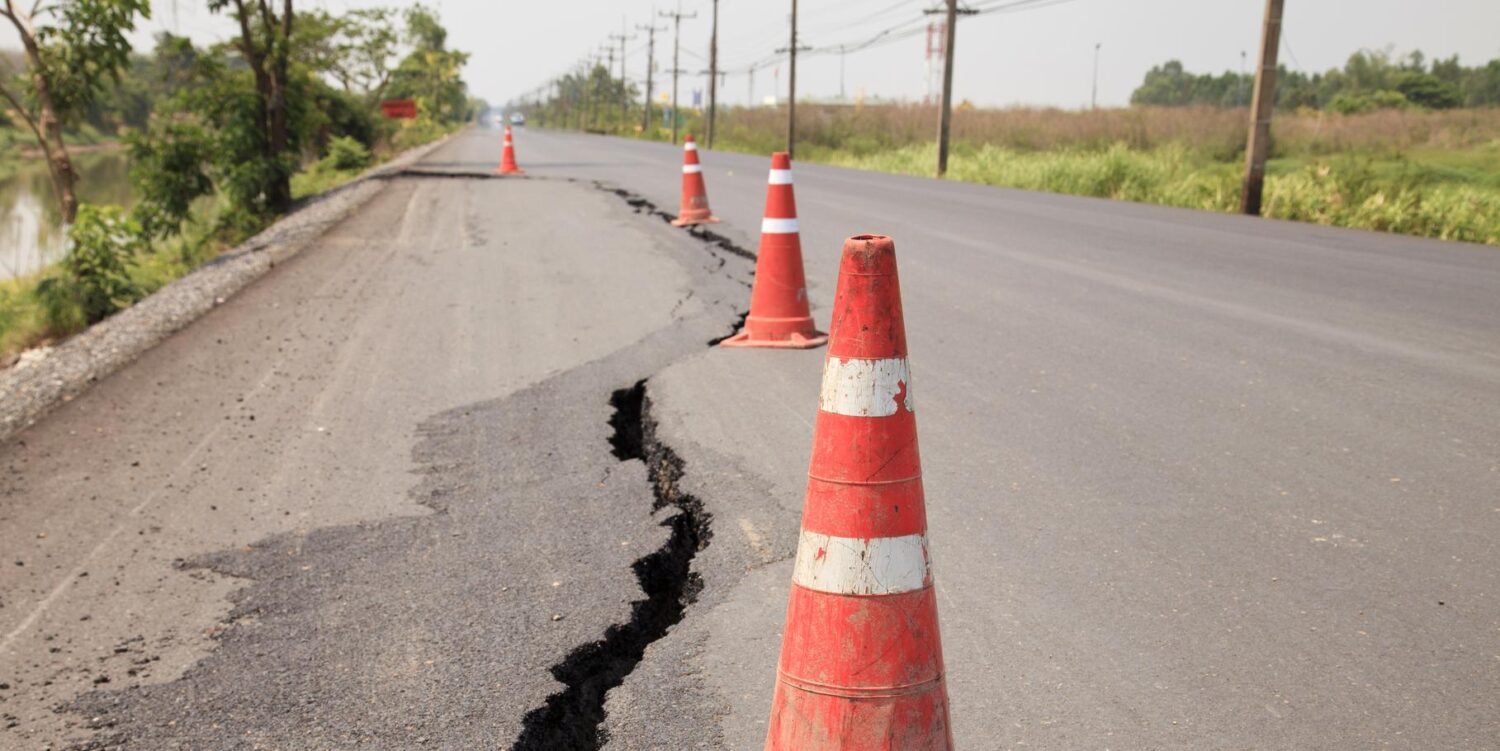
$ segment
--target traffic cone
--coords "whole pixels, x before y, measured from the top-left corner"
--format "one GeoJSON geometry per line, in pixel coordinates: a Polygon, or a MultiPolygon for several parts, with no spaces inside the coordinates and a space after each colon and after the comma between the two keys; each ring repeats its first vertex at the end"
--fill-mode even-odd
{"type": "Polygon", "coordinates": [[[782,151],[772,155],[767,196],[749,313],[742,332],[720,343],[726,347],[812,348],[824,344],[829,337],[816,329],[809,313],[789,156],[782,151]]]}
{"type": "Polygon", "coordinates": [[[692,135],[686,135],[684,142],[684,157],[680,213],[671,223],[678,227],[709,223],[716,223],[720,221],[717,217],[713,216],[709,208],[705,185],[702,174],[702,169],[697,156],[697,147],[692,135]]]}
{"type": "Polygon", "coordinates": [[[845,241],[815,426],[808,485],[766,746],[767,751],[951,751],[953,746],[933,585],[928,559],[925,512],[894,244],[887,236],[860,235],[845,241]]]}
{"type": "Polygon", "coordinates": [[[502,159],[500,166],[495,171],[499,174],[521,174],[525,171],[518,167],[516,162],[513,144],[511,127],[507,124],[504,128],[504,137],[502,159]]]}

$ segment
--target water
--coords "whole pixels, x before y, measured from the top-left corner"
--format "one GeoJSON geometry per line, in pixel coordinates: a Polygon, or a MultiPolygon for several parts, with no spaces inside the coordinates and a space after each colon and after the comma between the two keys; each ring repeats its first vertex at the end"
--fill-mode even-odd
{"type": "MultiPolygon", "coordinates": [[[[39,158],[0,158],[0,281],[32,274],[59,260],[65,251],[65,234],[61,225],[59,210],[45,162],[39,158]]],[[[81,203],[129,205],[131,201],[126,154],[122,150],[108,149],[73,155],[74,164],[80,175],[77,190],[81,203]]]]}

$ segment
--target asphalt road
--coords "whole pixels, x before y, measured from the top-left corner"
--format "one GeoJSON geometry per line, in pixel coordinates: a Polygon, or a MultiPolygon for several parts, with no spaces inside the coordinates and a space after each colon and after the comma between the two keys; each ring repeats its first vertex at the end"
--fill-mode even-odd
{"type": "MultiPolygon", "coordinates": [[[[745,305],[747,260],[692,239],[591,185],[600,180],[675,212],[681,152],[670,146],[520,129],[515,142],[531,180],[476,180],[499,156],[496,134],[470,133],[428,157],[420,169],[450,176],[404,177],[319,245],[0,449],[0,549],[24,562],[0,573],[0,714],[20,720],[0,740],[38,748],[65,736],[135,748],[510,747],[556,684],[549,668],[632,616],[633,561],[673,546],[642,464],[610,454],[609,394],[644,377],[650,438],[683,461],[676,487],[702,506],[689,608],[608,698],[608,748],[757,748],[763,738],[823,352],[728,351],[703,347],[745,305]]],[[[1498,748],[1500,735],[1500,253],[1491,248],[797,165],[797,194],[814,316],[825,323],[842,237],[871,231],[895,237],[901,268],[955,736],[961,748],[1498,748]]],[[[725,241],[753,250],[768,159],[703,151],[704,173],[725,241]]]]}

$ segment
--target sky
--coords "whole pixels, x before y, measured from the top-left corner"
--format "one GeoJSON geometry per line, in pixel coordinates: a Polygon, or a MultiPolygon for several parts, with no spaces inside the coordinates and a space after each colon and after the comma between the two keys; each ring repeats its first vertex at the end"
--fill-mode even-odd
{"type": "MultiPolygon", "coordinates": [[[[1076,108],[1090,104],[1095,48],[1099,44],[1098,105],[1124,105],[1149,68],[1175,57],[1193,72],[1241,70],[1243,51],[1253,70],[1264,8],[1264,0],[1030,0],[1039,6],[960,19],[955,47],[954,98],[983,106],[1031,105],[1076,108]]],[[[677,10],[679,0],[431,0],[450,32],[450,46],[472,53],[465,75],[473,94],[499,104],[524,95],[609,44],[620,49],[608,36],[626,31],[626,75],[635,81],[645,77],[648,35],[635,27],[649,25],[653,13],[677,10]]],[[[1286,0],[1281,59],[1289,67],[1317,73],[1339,65],[1359,49],[1421,50],[1430,57],[1458,56],[1469,65],[1500,57],[1500,0],[1286,0]]],[[[917,34],[841,56],[828,52],[801,54],[798,63],[798,99],[866,96],[920,100],[927,90],[923,9],[940,5],[939,0],[799,0],[799,41],[817,48],[854,46],[891,27],[917,29],[917,34]]],[[[789,41],[788,22],[791,0],[719,0],[720,65],[729,72],[719,97],[731,105],[786,91],[786,61],[770,61],[789,41]],[[753,87],[745,68],[758,61],[768,63],[753,74],[753,87]]],[[[227,38],[233,30],[225,20],[208,12],[204,0],[153,0],[154,16],[134,35],[139,48],[147,49],[156,30],[171,30],[204,42],[227,38]]],[[[713,0],[681,0],[682,19],[680,61],[682,102],[691,103],[694,89],[704,90],[709,41],[713,0]]],[[[656,33],[657,92],[670,85],[672,32],[656,33]]],[[[393,0],[298,0],[297,7],[319,7],[335,12],[356,7],[407,4],[393,0]]],[[[1011,0],[966,0],[975,7],[997,6],[1011,0]]],[[[16,47],[14,36],[0,32],[0,47],[16,47]]],[[[671,19],[656,17],[657,27],[671,27],[671,19]]]]}

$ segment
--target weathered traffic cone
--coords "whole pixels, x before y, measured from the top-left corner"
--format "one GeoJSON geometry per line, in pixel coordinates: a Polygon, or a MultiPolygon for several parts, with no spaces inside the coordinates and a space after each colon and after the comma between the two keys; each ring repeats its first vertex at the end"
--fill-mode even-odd
{"type": "Polygon", "coordinates": [[[767,751],[948,751],[953,749],[936,608],[926,541],[926,519],[894,245],[889,237],[862,235],[848,239],[844,247],[815,426],[809,480],[766,746],[767,751]]]}
{"type": "Polygon", "coordinates": [[[824,344],[828,336],[816,330],[810,315],[805,283],[798,224],[795,206],[790,158],[785,152],[775,152],[772,157],[767,196],[749,313],[742,332],[720,343],[726,347],[812,348],[824,344]]]}
{"type": "Polygon", "coordinates": [[[701,166],[698,159],[696,143],[692,135],[686,135],[684,142],[684,157],[680,211],[679,216],[670,223],[678,227],[707,223],[716,223],[720,221],[717,217],[713,216],[709,207],[701,166]]]}
{"type": "Polygon", "coordinates": [[[504,128],[504,137],[502,159],[500,166],[496,168],[496,173],[501,174],[521,174],[525,171],[518,167],[516,162],[513,144],[511,127],[507,124],[504,128]]]}

